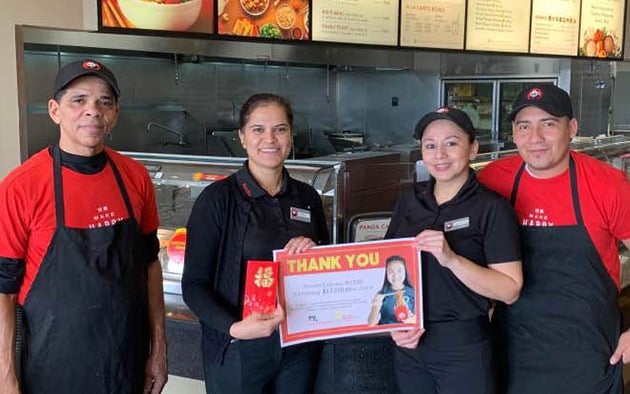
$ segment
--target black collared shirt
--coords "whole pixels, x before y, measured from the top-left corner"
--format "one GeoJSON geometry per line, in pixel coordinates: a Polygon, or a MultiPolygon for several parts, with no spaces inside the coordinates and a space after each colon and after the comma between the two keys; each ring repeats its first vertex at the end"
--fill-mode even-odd
{"type": "MultiPolygon", "coordinates": [[[[401,195],[397,203],[386,237],[388,239],[415,236],[426,229],[443,231],[450,248],[457,254],[464,257],[481,266],[521,260],[518,223],[514,211],[507,200],[478,183],[472,171],[468,180],[453,199],[438,206],[433,193],[434,180],[416,183],[407,188],[401,195]]],[[[431,253],[422,252],[422,264],[424,317],[427,322],[436,322],[473,319],[487,316],[490,303],[488,299],[474,292],[458,280],[450,270],[441,266],[431,253]]]]}
{"type": "Polygon", "coordinates": [[[273,250],[283,248],[290,239],[299,236],[307,237],[319,244],[324,244],[328,242],[328,235],[321,223],[323,214],[317,206],[312,206],[309,199],[305,199],[292,184],[288,182],[289,176],[287,171],[283,168],[283,179],[280,191],[274,196],[269,195],[254,179],[248,169],[246,164],[236,175],[239,185],[252,202],[252,208],[250,212],[243,245],[243,260],[273,260],[273,250]]]}
{"type": "Polygon", "coordinates": [[[187,243],[182,285],[183,296],[186,303],[199,319],[204,333],[203,350],[210,358],[220,363],[230,340],[229,331],[231,324],[242,319],[242,302],[246,261],[250,259],[272,259],[273,249],[282,249],[292,237],[301,236],[309,237],[318,244],[328,244],[328,231],[321,199],[316,190],[309,185],[292,178],[284,170],[282,191],[272,198],[258,185],[248,171],[246,162],[239,171],[225,179],[209,185],[195,200],[187,226],[187,243]]]}

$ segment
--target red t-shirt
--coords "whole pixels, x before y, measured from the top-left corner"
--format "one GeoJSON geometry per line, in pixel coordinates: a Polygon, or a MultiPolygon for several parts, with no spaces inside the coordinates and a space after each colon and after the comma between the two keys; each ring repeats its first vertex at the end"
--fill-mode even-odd
{"type": "MultiPolygon", "coordinates": [[[[0,183],[0,252],[0,256],[13,259],[21,259],[25,261],[25,273],[24,280],[19,292],[18,301],[23,304],[56,229],[52,159],[48,147],[32,156],[25,163],[14,170],[0,183]]],[[[62,167],[62,175],[66,226],[76,228],[93,228],[114,225],[118,220],[125,219],[129,216],[111,166],[107,165],[105,169],[96,174],[86,175],[62,167]]],[[[106,153],[116,165],[120,173],[133,207],[135,217],[142,233],[148,234],[156,230],[159,224],[154,188],[146,170],[141,164],[110,149],[106,149],[106,153]]]]}
{"type": "MultiPolygon", "coordinates": [[[[609,274],[618,287],[620,283],[620,265],[618,251],[618,240],[630,240],[630,185],[623,172],[590,156],[577,152],[571,152],[571,157],[575,160],[578,188],[578,193],[582,214],[587,231],[595,247],[609,274]]],[[[520,180],[515,208],[521,226],[559,226],[576,224],[570,189],[570,179],[568,169],[560,175],[547,179],[534,178],[525,170],[520,180]]],[[[488,187],[510,199],[515,176],[523,162],[520,156],[517,155],[495,161],[483,168],[478,175],[478,179],[488,187]]]]}

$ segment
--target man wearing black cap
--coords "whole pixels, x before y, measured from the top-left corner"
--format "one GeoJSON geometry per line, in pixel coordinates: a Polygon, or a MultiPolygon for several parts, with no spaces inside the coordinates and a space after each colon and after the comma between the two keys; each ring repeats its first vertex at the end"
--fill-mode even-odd
{"type": "Polygon", "coordinates": [[[104,141],[118,120],[120,91],[115,77],[103,64],[89,59],[68,63],[58,73],[48,105],[49,116],[60,129],[59,143],[37,153],[7,176],[0,184],[0,338],[0,393],[160,393],[167,379],[161,266],[157,262],[158,243],[156,235],[158,220],[154,189],[146,171],[142,165],[106,147],[104,141]],[[16,340],[15,304],[22,315],[21,360],[15,360],[16,340]]]}
{"type": "Polygon", "coordinates": [[[506,393],[623,393],[621,361],[630,362],[630,333],[620,333],[620,315],[616,301],[620,283],[619,240],[630,248],[630,185],[622,172],[587,155],[570,150],[569,143],[578,131],[578,123],[573,114],[570,97],[565,91],[553,85],[541,85],[524,90],[517,98],[510,116],[513,126],[513,139],[520,154],[493,162],[480,172],[479,180],[511,200],[519,218],[523,251],[524,287],[519,301],[509,307],[498,303],[493,319],[498,335],[497,348],[504,358],[501,363],[506,393]]]}
{"type": "Polygon", "coordinates": [[[425,393],[442,394],[460,393],[475,394],[495,394],[495,380],[491,354],[491,341],[488,314],[491,300],[497,299],[510,304],[518,298],[522,283],[518,227],[514,213],[507,200],[479,184],[468,163],[476,157],[478,147],[472,122],[463,111],[449,107],[442,107],[425,115],[416,125],[414,137],[420,141],[423,160],[431,178],[427,181],[414,183],[404,190],[397,203],[385,238],[415,237],[422,254],[424,330],[396,331],[391,334],[396,344],[394,354],[395,370],[401,394],[425,393]]]}

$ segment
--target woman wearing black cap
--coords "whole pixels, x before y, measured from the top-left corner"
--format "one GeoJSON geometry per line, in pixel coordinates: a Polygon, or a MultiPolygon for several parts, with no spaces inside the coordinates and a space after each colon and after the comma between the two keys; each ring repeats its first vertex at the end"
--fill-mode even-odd
{"type": "Polygon", "coordinates": [[[416,125],[414,137],[420,141],[423,161],[431,177],[428,181],[415,183],[403,192],[396,206],[386,237],[391,238],[415,236],[422,254],[424,329],[392,332],[391,336],[396,344],[394,355],[397,379],[401,393],[495,393],[488,316],[491,300],[499,300],[509,304],[518,299],[522,283],[521,262],[518,227],[514,213],[507,200],[480,185],[468,165],[476,156],[478,149],[474,128],[466,113],[454,108],[443,107],[425,115],[416,125]]]}

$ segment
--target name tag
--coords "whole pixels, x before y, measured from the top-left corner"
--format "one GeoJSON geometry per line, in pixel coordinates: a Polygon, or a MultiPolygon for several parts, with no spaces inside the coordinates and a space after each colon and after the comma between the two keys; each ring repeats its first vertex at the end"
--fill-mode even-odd
{"type": "Polygon", "coordinates": [[[454,231],[460,229],[466,228],[469,227],[469,217],[463,217],[465,218],[460,218],[449,221],[444,223],[444,232],[454,231]]]}
{"type": "Polygon", "coordinates": [[[290,219],[307,223],[311,223],[311,214],[310,210],[292,207],[290,209],[290,219]]]}

